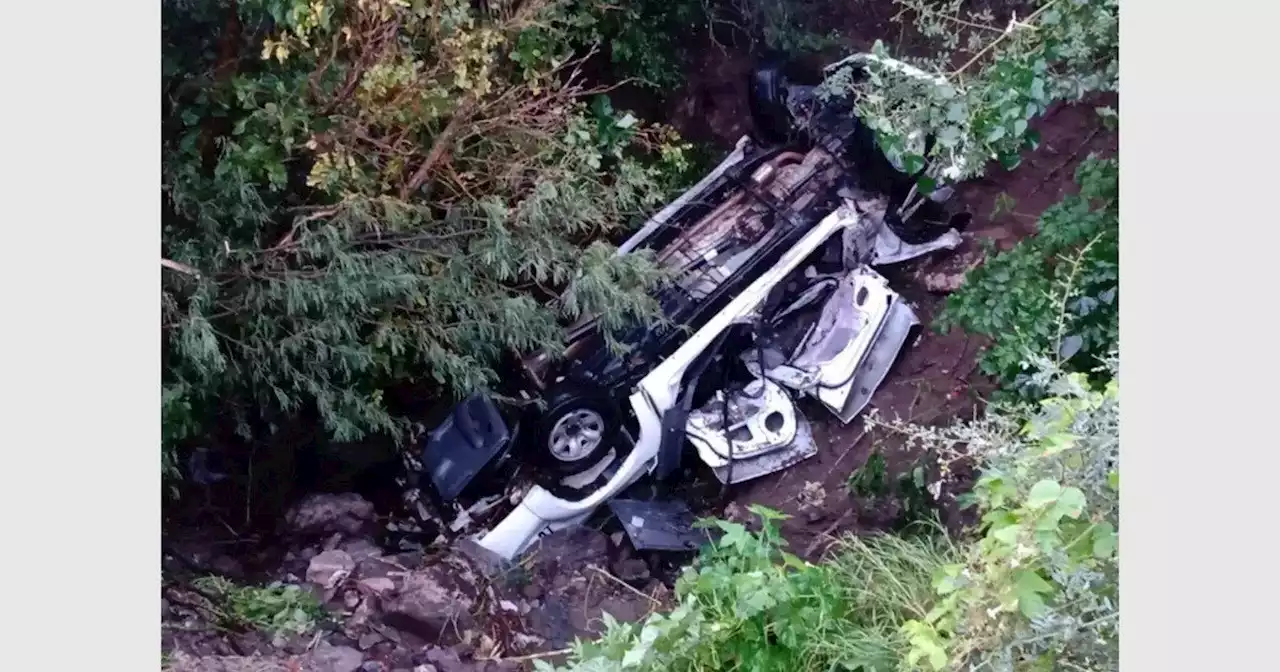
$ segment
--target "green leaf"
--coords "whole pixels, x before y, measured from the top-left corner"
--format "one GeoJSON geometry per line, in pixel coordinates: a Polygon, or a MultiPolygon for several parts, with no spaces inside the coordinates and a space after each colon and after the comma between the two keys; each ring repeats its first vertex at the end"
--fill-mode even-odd
{"type": "Polygon", "coordinates": [[[1021,163],[1022,157],[1016,152],[1007,152],[999,155],[998,160],[1003,168],[1007,170],[1013,170],[1021,163]]]}
{"type": "Polygon", "coordinates": [[[1029,508],[1042,508],[1056,501],[1063,491],[1061,485],[1050,479],[1045,479],[1036,483],[1030,490],[1026,504],[1029,508]]]}
{"type": "Polygon", "coordinates": [[[1044,612],[1046,607],[1044,599],[1041,596],[1034,594],[1019,595],[1018,602],[1018,606],[1021,613],[1029,619],[1035,618],[1044,612]]]}
{"type": "Polygon", "coordinates": [[[747,507],[748,511],[766,521],[782,521],[790,518],[789,515],[758,504],[752,504],[747,507]]]}
{"type": "Polygon", "coordinates": [[[1017,524],[1011,524],[995,529],[991,533],[991,537],[1007,545],[1014,545],[1023,530],[1022,526],[1017,524]]]}
{"type": "Polygon", "coordinates": [[[1044,611],[1045,601],[1043,596],[1051,594],[1055,591],[1055,587],[1043,579],[1037,571],[1026,569],[1016,571],[1014,591],[1017,597],[1019,609],[1029,618],[1034,618],[1044,611]]]}
{"type": "Polygon", "coordinates": [[[1072,518],[1078,518],[1084,511],[1086,504],[1086,498],[1083,492],[1079,488],[1073,487],[1067,487],[1061,491],[1060,495],[1055,503],[1055,509],[1072,518]]]}
{"type": "Polygon", "coordinates": [[[941,145],[948,148],[953,148],[959,145],[962,135],[960,129],[954,126],[947,125],[943,127],[938,133],[937,138],[937,142],[941,145]]]}
{"type": "Polygon", "coordinates": [[[1058,454],[1075,446],[1079,438],[1073,434],[1065,432],[1060,432],[1044,437],[1040,442],[1043,449],[1043,456],[1052,456],[1058,454]]]}
{"type": "Polygon", "coordinates": [[[750,540],[750,535],[744,526],[738,523],[720,520],[714,522],[725,533],[718,542],[718,546],[725,547],[744,547],[750,540]]]}
{"type": "Polygon", "coordinates": [[[1039,77],[1033,79],[1030,89],[1030,94],[1033,99],[1039,102],[1046,102],[1045,89],[1045,80],[1039,77]]]}
{"type": "Polygon", "coordinates": [[[925,165],[925,161],[924,157],[914,154],[907,154],[902,156],[902,163],[904,168],[904,172],[908,174],[913,174],[921,170],[925,165]]]}
{"type": "Polygon", "coordinates": [[[1094,528],[1093,537],[1092,552],[1095,558],[1102,559],[1108,559],[1114,554],[1118,546],[1118,534],[1113,526],[1108,522],[1101,522],[1094,528]]]}

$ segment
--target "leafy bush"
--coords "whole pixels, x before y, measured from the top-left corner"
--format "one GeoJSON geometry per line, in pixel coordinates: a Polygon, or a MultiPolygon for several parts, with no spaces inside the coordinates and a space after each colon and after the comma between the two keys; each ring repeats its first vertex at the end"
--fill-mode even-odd
{"type": "MultiPolygon", "coordinates": [[[[754,534],[738,523],[716,521],[724,536],[705,550],[696,567],[687,568],[675,586],[679,605],[669,614],[653,614],[640,624],[622,624],[606,617],[607,631],[597,642],[578,642],[574,660],[564,669],[577,671],[629,669],[640,670],[784,669],[797,670],[858,669],[891,670],[907,643],[899,629],[908,619],[925,617],[932,601],[931,576],[955,557],[946,542],[922,538],[902,539],[890,536],[846,540],[834,561],[821,565],[808,564],[785,552],[776,524],[785,516],[761,507],[751,507],[762,520],[762,530],[754,534]]],[[[538,669],[554,669],[549,664],[540,663],[538,669]]]]}
{"type": "Polygon", "coordinates": [[[684,46],[688,37],[706,22],[703,0],[629,0],[619,3],[586,2],[598,23],[593,38],[607,45],[618,77],[638,79],[641,84],[659,93],[669,92],[682,84],[687,54],[684,46]]]}
{"type": "Polygon", "coordinates": [[[209,576],[195,580],[195,587],[217,600],[219,612],[214,615],[221,627],[237,629],[252,628],[272,634],[305,634],[314,628],[324,615],[322,607],[313,594],[299,586],[276,583],[263,587],[237,585],[221,577],[209,576]]]}
{"type": "Polygon", "coordinates": [[[1070,370],[1092,372],[1117,343],[1119,315],[1119,218],[1118,161],[1090,159],[1083,162],[1075,174],[1080,190],[1047,209],[1040,218],[1039,231],[1005,252],[989,255],[983,265],[971,271],[960,289],[949,297],[934,326],[943,331],[956,327],[994,339],[979,361],[983,372],[997,377],[1011,389],[1028,390],[1027,353],[1054,353],[1070,370]]]}
{"type": "Polygon", "coordinates": [[[920,180],[920,189],[927,194],[942,181],[956,181],[982,174],[993,158],[1011,168],[1019,162],[1022,150],[1038,145],[1038,137],[1028,124],[1056,101],[1075,101],[1094,91],[1118,91],[1118,0],[1040,0],[1029,14],[997,17],[991,9],[965,9],[963,0],[894,0],[901,20],[910,20],[923,36],[930,38],[937,53],[927,58],[899,56],[900,62],[885,61],[890,49],[877,40],[867,64],[867,79],[856,82],[849,69],[837,73],[824,85],[821,95],[828,96],[857,91],[857,110],[877,136],[886,155],[910,172],[918,171],[930,158],[929,170],[920,180]],[[937,139],[926,156],[925,134],[937,139]]]}
{"type": "Polygon", "coordinates": [[[644,291],[658,276],[645,254],[618,257],[606,242],[667,197],[669,168],[683,161],[683,147],[667,129],[646,126],[630,115],[610,113],[606,124],[587,104],[601,89],[586,84],[570,47],[584,29],[584,18],[568,0],[492,3],[408,0],[171,0],[163,5],[165,119],[162,164],[164,197],[162,327],[164,342],[162,423],[168,447],[203,437],[213,419],[228,417],[246,438],[273,430],[283,420],[312,412],[337,441],[353,440],[373,430],[399,434],[407,424],[386,405],[385,391],[402,382],[460,393],[492,383],[501,352],[560,346],[563,322],[593,312],[608,329],[656,308],[644,291]]]}
{"type": "Polygon", "coordinates": [[[1099,388],[1082,373],[1064,373],[1048,360],[1038,361],[1037,382],[1049,395],[1037,404],[996,408],[980,421],[941,429],[897,426],[912,439],[939,452],[945,468],[956,460],[975,461],[982,471],[970,498],[982,513],[982,538],[965,546],[962,561],[945,566],[934,580],[938,601],[925,618],[912,620],[903,627],[913,643],[907,662],[913,665],[925,660],[934,670],[950,666],[992,670],[1118,669],[1119,414],[1118,360],[1109,356],[1105,368],[1110,382],[1099,388]]]}
{"type": "Polygon", "coordinates": [[[898,512],[893,523],[893,530],[900,532],[921,532],[931,533],[939,531],[937,511],[933,503],[933,498],[927,490],[926,464],[924,459],[893,478],[889,476],[885,459],[880,451],[875,451],[868,458],[866,463],[850,475],[847,484],[850,495],[858,499],[875,503],[891,498],[898,505],[898,512]]]}
{"type": "Polygon", "coordinates": [[[820,18],[825,5],[829,11],[832,6],[819,0],[732,0],[720,4],[712,13],[712,22],[730,24],[738,27],[765,49],[792,55],[817,52],[834,47],[842,46],[846,41],[835,31],[818,32],[813,27],[821,23],[820,18]]]}

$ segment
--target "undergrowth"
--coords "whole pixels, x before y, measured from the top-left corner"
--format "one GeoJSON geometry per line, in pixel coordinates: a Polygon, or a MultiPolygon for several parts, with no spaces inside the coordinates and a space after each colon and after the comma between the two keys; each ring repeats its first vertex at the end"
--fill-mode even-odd
{"type": "Polygon", "coordinates": [[[1006,389],[1033,398],[1037,391],[1029,388],[1033,380],[1027,354],[1050,352],[1071,371],[1095,372],[1101,360],[1117,345],[1119,326],[1119,217],[1118,160],[1090,158],[1081,164],[1075,176],[1080,190],[1050,207],[1041,215],[1037,234],[1024,239],[1008,251],[990,254],[982,265],[969,272],[961,289],[949,296],[934,326],[944,332],[957,327],[994,340],[978,361],[982,371],[1000,380],[1006,389]]]}
{"type": "Polygon", "coordinates": [[[209,576],[196,579],[194,586],[215,601],[213,618],[219,627],[236,630],[255,629],[274,635],[304,634],[314,629],[324,616],[321,604],[312,593],[297,585],[273,583],[264,587],[238,585],[222,577],[209,576]]]}
{"type": "Polygon", "coordinates": [[[875,451],[868,458],[867,462],[851,474],[847,481],[847,490],[856,500],[874,505],[892,500],[896,504],[897,512],[890,529],[899,533],[922,532],[931,533],[939,531],[939,520],[933,498],[928,491],[926,472],[927,464],[925,460],[921,460],[899,474],[890,475],[887,470],[887,463],[881,452],[875,451]]]}
{"type": "MultiPolygon", "coordinates": [[[[606,617],[607,632],[595,642],[579,642],[567,670],[704,670],[749,669],[768,670],[891,669],[906,642],[900,627],[909,619],[925,617],[932,602],[931,578],[937,569],[958,557],[947,543],[931,538],[881,537],[845,540],[831,563],[810,564],[787,552],[777,528],[784,515],[755,505],[751,509],[761,520],[760,530],[753,533],[739,523],[715,521],[724,535],[705,550],[696,565],[686,569],[675,585],[679,605],[668,614],[655,613],[639,624],[624,624],[606,617]]],[[[539,662],[538,670],[556,669],[548,663],[539,662]]]]}

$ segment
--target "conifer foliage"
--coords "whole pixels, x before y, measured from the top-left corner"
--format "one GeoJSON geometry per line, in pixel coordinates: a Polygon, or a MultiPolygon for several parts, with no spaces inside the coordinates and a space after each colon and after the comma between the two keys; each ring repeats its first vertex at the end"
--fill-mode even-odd
{"type": "Polygon", "coordinates": [[[671,133],[592,101],[603,91],[583,81],[581,65],[591,52],[581,48],[591,19],[561,0],[166,0],[163,10],[163,412],[166,467],[173,474],[173,447],[201,435],[215,418],[230,418],[246,438],[300,412],[315,412],[332,438],[349,441],[371,431],[400,432],[407,424],[386,406],[384,391],[406,380],[460,392],[495,382],[495,362],[504,350],[556,345],[565,320],[596,312],[607,326],[654,309],[644,290],[658,275],[645,255],[617,257],[608,241],[665,199],[672,167],[681,163],[683,147],[671,133]]]}

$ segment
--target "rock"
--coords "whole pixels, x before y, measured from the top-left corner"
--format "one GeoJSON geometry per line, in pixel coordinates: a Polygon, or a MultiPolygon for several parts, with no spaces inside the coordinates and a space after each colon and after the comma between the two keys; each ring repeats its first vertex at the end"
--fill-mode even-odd
{"type": "Polygon", "coordinates": [[[452,650],[436,647],[431,647],[425,653],[426,664],[418,667],[429,666],[441,672],[464,672],[468,670],[469,666],[461,660],[457,652],[452,650]]]}
{"type": "Polygon", "coordinates": [[[427,664],[417,665],[413,670],[413,672],[439,672],[435,665],[427,664]]]}
{"type": "Polygon", "coordinates": [[[308,582],[316,585],[325,590],[329,590],[333,588],[353,571],[356,564],[353,558],[345,552],[340,550],[329,550],[321,553],[312,558],[308,566],[306,577],[308,582]]]}
{"type": "MultiPolygon", "coordinates": [[[[406,568],[411,569],[420,568],[423,564],[426,555],[420,551],[409,551],[396,554],[393,558],[394,562],[406,568]]],[[[459,542],[466,541],[472,541],[468,539],[464,539],[459,542]]]]}
{"type": "Polygon", "coordinates": [[[361,652],[353,648],[345,646],[334,646],[323,641],[311,654],[311,658],[317,672],[355,672],[361,668],[364,657],[361,652]]]}
{"type": "Polygon", "coordinates": [[[376,577],[362,579],[357,583],[358,589],[368,595],[374,595],[379,597],[383,597],[395,591],[396,587],[395,583],[392,579],[384,577],[376,577]]]}
{"type": "Polygon", "coordinates": [[[340,632],[339,632],[328,635],[328,644],[336,647],[355,648],[357,647],[357,642],[355,639],[340,632]]]}
{"type": "Polygon", "coordinates": [[[927,290],[933,293],[949,294],[957,290],[963,283],[966,272],[963,271],[958,273],[937,272],[926,274],[923,280],[924,285],[927,290]]]}
{"type": "Polygon", "coordinates": [[[955,254],[940,262],[937,268],[923,275],[922,283],[927,290],[934,293],[948,294],[957,290],[963,283],[967,273],[981,263],[983,256],[982,250],[976,246],[968,245],[958,249],[955,254]]]}
{"type": "Polygon", "coordinates": [[[312,641],[312,636],[309,634],[295,634],[297,633],[283,637],[283,642],[272,642],[277,648],[287,653],[297,655],[306,653],[310,648],[312,641]]]}
{"type": "Polygon", "coordinates": [[[407,567],[385,557],[379,556],[375,557],[368,557],[357,560],[357,575],[362,578],[381,578],[404,574],[408,570],[407,567]]]}
{"type": "Polygon", "coordinates": [[[340,534],[347,537],[372,535],[376,528],[376,512],[373,504],[354,493],[334,494],[321,493],[310,495],[299,502],[286,514],[285,521],[288,533],[305,536],[340,534]]]}
{"type": "Polygon", "coordinates": [[[245,574],[243,566],[239,561],[232,557],[224,555],[220,555],[212,559],[209,564],[209,568],[213,573],[233,579],[242,579],[245,574]]]}
{"type": "Polygon", "coordinates": [[[290,657],[228,656],[193,656],[183,652],[175,652],[171,659],[169,667],[170,672],[294,672],[304,668],[290,657]]]}
{"type": "Polygon", "coordinates": [[[374,542],[366,538],[358,538],[341,544],[337,547],[346,552],[357,561],[357,563],[369,558],[379,558],[382,554],[382,549],[374,542]]]}
{"type": "Polygon", "coordinates": [[[609,547],[609,539],[603,533],[585,526],[577,526],[553,532],[535,543],[528,553],[532,560],[529,565],[537,580],[542,579],[545,585],[553,585],[552,576],[573,574],[591,563],[601,567],[607,566],[609,547]]]}
{"type": "Polygon", "coordinates": [[[620,579],[624,581],[636,581],[646,579],[650,577],[650,570],[648,565],[644,560],[637,558],[629,558],[614,564],[613,573],[620,579]]]}
{"type": "Polygon", "coordinates": [[[316,650],[306,655],[292,656],[275,655],[271,656],[192,656],[183,652],[174,652],[169,668],[170,672],[355,672],[361,669],[362,657],[359,652],[343,647],[330,647],[323,643],[316,650]]]}
{"type": "Polygon", "coordinates": [[[360,637],[358,641],[358,648],[363,651],[367,651],[384,640],[380,634],[372,632],[360,637]]]}
{"type": "Polygon", "coordinates": [[[472,566],[476,568],[486,576],[492,578],[508,572],[513,564],[490,550],[479,545],[475,540],[468,538],[458,539],[454,546],[454,550],[472,566]]]}
{"type": "Polygon", "coordinates": [[[357,639],[368,631],[369,625],[375,614],[373,609],[369,601],[360,601],[355,608],[352,609],[350,614],[343,624],[342,632],[355,639],[357,639]]]}
{"type": "Polygon", "coordinates": [[[452,622],[464,627],[471,623],[470,610],[474,603],[475,586],[457,586],[455,577],[442,566],[434,566],[409,574],[397,595],[383,604],[383,621],[388,625],[431,641],[436,640],[445,626],[452,622]],[[469,594],[462,592],[461,587],[469,588],[469,594]]]}
{"type": "Polygon", "coordinates": [[[361,672],[385,672],[385,668],[379,661],[367,661],[359,668],[361,672]]]}

